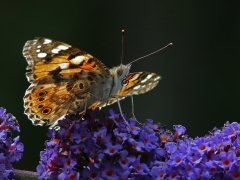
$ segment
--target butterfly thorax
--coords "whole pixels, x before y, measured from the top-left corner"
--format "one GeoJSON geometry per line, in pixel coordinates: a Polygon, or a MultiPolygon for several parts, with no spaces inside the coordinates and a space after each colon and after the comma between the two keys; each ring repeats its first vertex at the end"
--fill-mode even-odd
{"type": "Polygon", "coordinates": [[[123,65],[121,64],[120,66],[112,68],[110,71],[113,79],[112,86],[112,88],[110,92],[110,97],[114,97],[118,94],[116,93],[121,90],[123,86],[123,82],[126,77],[129,73],[129,72],[131,65],[132,64],[123,65]]]}

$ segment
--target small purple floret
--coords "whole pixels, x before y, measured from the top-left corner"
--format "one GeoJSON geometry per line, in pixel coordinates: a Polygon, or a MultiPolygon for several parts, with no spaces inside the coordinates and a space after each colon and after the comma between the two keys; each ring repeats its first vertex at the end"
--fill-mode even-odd
{"type": "Polygon", "coordinates": [[[15,137],[17,138],[12,138],[11,135],[11,131],[14,130],[19,132],[20,130],[18,122],[15,117],[11,114],[7,114],[5,109],[1,107],[0,108],[0,179],[18,179],[18,178],[14,176],[14,173],[13,168],[11,163],[19,161],[21,159],[24,148],[24,147],[23,143],[19,142],[19,136],[15,137]]]}

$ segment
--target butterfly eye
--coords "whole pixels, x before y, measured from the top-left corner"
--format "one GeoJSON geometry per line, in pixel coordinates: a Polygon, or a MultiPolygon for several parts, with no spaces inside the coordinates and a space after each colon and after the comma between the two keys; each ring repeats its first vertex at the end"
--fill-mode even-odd
{"type": "Polygon", "coordinates": [[[122,86],[126,86],[128,84],[128,80],[124,79],[123,78],[122,85],[122,86]]]}

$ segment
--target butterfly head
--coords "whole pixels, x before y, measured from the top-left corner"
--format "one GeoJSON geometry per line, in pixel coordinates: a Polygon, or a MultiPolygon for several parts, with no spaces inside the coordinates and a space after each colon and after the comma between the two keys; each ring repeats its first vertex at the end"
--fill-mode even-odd
{"type": "Polygon", "coordinates": [[[112,69],[111,68],[111,72],[113,79],[113,83],[114,85],[112,91],[111,95],[112,94],[116,93],[117,91],[121,90],[122,87],[124,83],[124,80],[129,73],[129,72],[131,65],[132,64],[123,65],[122,63],[121,65],[112,69]]]}
{"type": "Polygon", "coordinates": [[[118,79],[123,80],[129,73],[129,69],[130,71],[131,64],[123,65],[121,64],[120,66],[116,67],[115,73],[118,78],[118,79]]]}

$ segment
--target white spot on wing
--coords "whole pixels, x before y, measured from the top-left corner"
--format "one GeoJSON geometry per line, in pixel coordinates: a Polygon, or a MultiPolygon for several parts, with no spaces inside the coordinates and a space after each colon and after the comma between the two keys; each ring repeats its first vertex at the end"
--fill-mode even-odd
{"type": "Polygon", "coordinates": [[[37,48],[41,48],[41,45],[38,45],[37,48]]]}
{"type": "Polygon", "coordinates": [[[152,84],[151,81],[148,85],[149,86],[153,85],[152,84]]]}
{"type": "Polygon", "coordinates": [[[84,59],[85,61],[85,56],[78,56],[70,60],[71,63],[77,65],[79,65],[84,59]]]}
{"type": "Polygon", "coordinates": [[[60,45],[56,48],[63,50],[69,49],[68,48],[68,47],[63,45],[60,45]]]}
{"type": "Polygon", "coordinates": [[[137,79],[138,79],[139,75],[140,74],[136,74],[129,80],[133,81],[137,79]]]}
{"type": "Polygon", "coordinates": [[[37,48],[36,52],[40,52],[39,48],[38,50],[37,48]]]}
{"type": "Polygon", "coordinates": [[[146,78],[142,80],[141,83],[145,83],[148,79],[146,78]]]}
{"type": "Polygon", "coordinates": [[[149,79],[153,76],[150,74],[145,78],[149,79]]]}
{"type": "Polygon", "coordinates": [[[154,81],[156,81],[160,79],[159,75],[158,77],[154,78],[154,81]]]}
{"type": "Polygon", "coordinates": [[[52,40],[48,39],[44,39],[44,43],[42,44],[48,44],[52,42],[52,40]]]}
{"type": "Polygon", "coordinates": [[[67,69],[69,67],[69,63],[62,63],[58,65],[61,67],[59,68],[63,69],[67,69]]]}
{"type": "Polygon", "coordinates": [[[58,53],[60,50],[61,49],[52,49],[52,53],[58,53]]]}
{"type": "Polygon", "coordinates": [[[136,90],[140,88],[140,85],[136,86],[132,89],[136,90]]]}
{"type": "Polygon", "coordinates": [[[46,56],[48,54],[44,53],[39,53],[37,56],[40,58],[42,58],[46,56]]]}

